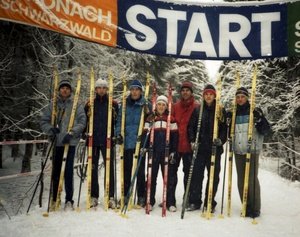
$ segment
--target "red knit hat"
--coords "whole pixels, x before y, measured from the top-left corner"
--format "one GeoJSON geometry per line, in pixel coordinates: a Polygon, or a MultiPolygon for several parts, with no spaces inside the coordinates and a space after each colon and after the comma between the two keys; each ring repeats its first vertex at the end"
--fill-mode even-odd
{"type": "Polygon", "coordinates": [[[207,85],[206,85],[203,91],[203,95],[206,93],[211,93],[215,95],[216,97],[216,90],[214,86],[210,84],[209,84],[207,85]]]}
{"type": "Polygon", "coordinates": [[[193,91],[193,84],[192,83],[188,81],[184,81],[181,86],[181,89],[180,90],[184,89],[182,88],[187,88],[191,90],[192,93],[193,91]]]}

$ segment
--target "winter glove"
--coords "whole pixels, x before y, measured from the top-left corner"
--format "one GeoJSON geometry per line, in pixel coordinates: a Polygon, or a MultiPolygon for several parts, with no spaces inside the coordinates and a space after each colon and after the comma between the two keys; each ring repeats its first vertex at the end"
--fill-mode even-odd
{"type": "Polygon", "coordinates": [[[169,156],[169,163],[171,164],[175,164],[176,162],[175,156],[175,152],[172,152],[169,156]]]}
{"type": "Polygon", "coordinates": [[[140,156],[144,156],[146,154],[147,150],[147,148],[141,148],[140,151],[140,156]]]}
{"type": "Polygon", "coordinates": [[[50,136],[55,136],[60,133],[60,129],[55,127],[52,127],[50,130],[50,136]]]}
{"type": "Polygon", "coordinates": [[[214,141],[214,145],[217,146],[222,146],[223,145],[221,139],[220,138],[216,138],[214,141]]]}
{"type": "Polygon", "coordinates": [[[71,139],[73,138],[73,134],[69,133],[67,133],[63,138],[62,143],[65,144],[69,144],[71,139]]]}
{"type": "Polygon", "coordinates": [[[81,138],[81,139],[86,140],[88,137],[88,133],[82,133],[81,138]]]}
{"type": "Polygon", "coordinates": [[[148,117],[147,116],[147,121],[151,122],[151,123],[155,121],[155,113],[150,113],[148,117]]]}
{"type": "Polygon", "coordinates": [[[194,142],[192,142],[190,143],[192,151],[194,151],[196,148],[196,143],[194,142]]]}
{"type": "Polygon", "coordinates": [[[232,111],[228,110],[227,112],[226,110],[226,116],[225,114],[226,118],[227,119],[231,120],[232,119],[232,115],[233,115],[232,111]]]}
{"type": "Polygon", "coordinates": [[[146,101],[143,106],[144,110],[144,113],[148,115],[149,114],[150,114],[149,104],[148,101],[146,101]]]}
{"type": "Polygon", "coordinates": [[[263,113],[261,109],[259,108],[254,108],[253,113],[255,123],[256,123],[260,122],[263,115],[263,113]]]}
{"type": "Polygon", "coordinates": [[[114,139],[116,144],[121,145],[123,144],[123,138],[121,134],[117,135],[114,139]]]}

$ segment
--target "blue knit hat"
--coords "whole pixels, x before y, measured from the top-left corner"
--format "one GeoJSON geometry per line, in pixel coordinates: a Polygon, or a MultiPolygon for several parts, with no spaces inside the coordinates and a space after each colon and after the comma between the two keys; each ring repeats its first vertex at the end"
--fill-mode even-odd
{"type": "Polygon", "coordinates": [[[130,90],[134,88],[138,88],[143,91],[143,86],[140,81],[135,79],[135,80],[132,81],[129,87],[130,90]]]}

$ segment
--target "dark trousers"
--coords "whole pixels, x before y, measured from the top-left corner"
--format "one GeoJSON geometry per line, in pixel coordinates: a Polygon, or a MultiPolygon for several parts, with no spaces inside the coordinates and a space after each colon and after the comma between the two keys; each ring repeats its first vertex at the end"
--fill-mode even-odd
{"type": "MultiPolygon", "coordinates": [[[[152,162],[151,183],[151,188],[150,203],[153,207],[156,201],[155,198],[157,182],[157,178],[159,169],[159,165],[160,166],[162,174],[162,179],[164,176],[164,169],[165,151],[161,151],[159,152],[155,152],[153,155],[152,162]]],[[[177,182],[175,185],[174,185],[177,168],[177,167],[176,163],[173,164],[172,165],[168,159],[168,171],[167,192],[167,199],[166,201],[167,207],[174,206],[176,205],[175,192],[177,182]]]]}
{"type": "Polygon", "coordinates": [[[182,158],[183,164],[183,169],[184,177],[183,181],[184,185],[184,191],[186,188],[191,160],[192,153],[176,153],[175,155],[175,159],[176,163],[175,164],[170,166],[170,168],[169,172],[171,173],[170,176],[169,182],[170,190],[170,195],[172,199],[173,197],[175,207],[176,205],[176,201],[175,196],[178,179],[177,172],[180,165],[180,162],[182,158]]]}
{"type": "MultiPolygon", "coordinates": [[[[201,206],[202,202],[202,190],[205,168],[206,168],[208,174],[207,178],[208,176],[206,187],[204,204],[206,207],[207,203],[209,184],[210,171],[211,161],[211,151],[199,149],[196,160],[195,161],[194,166],[191,183],[189,199],[189,203],[199,205],[201,206]]],[[[215,200],[215,196],[218,188],[219,180],[219,175],[221,167],[221,154],[217,153],[215,158],[214,171],[213,189],[212,204],[213,209],[217,204],[215,200]]]]}
{"type": "MultiPolygon", "coordinates": [[[[124,151],[124,194],[126,197],[129,190],[131,182],[131,177],[133,161],[133,157],[134,155],[135,149],[128,149],[124,151]]],[[[145,157],[139,157],[141,160],[141,164],[138,171],[137,176],[137,192],[138,198],[144,198],[145,196],[145,157]]]]}
{"type": "MultiPolygon", "coordinates": [[[[249,176],[248,191],[247,206],[247,210],[259,213],[261,208],[261,204],[260,185],[258,178],[259,158],[259,154],[251,154],[250,161],[250,169],[249,176]]],[[[243,197],[244,180],[245,174],[246,159],[246,155],[241,155],[235,154],[235,160],[237,173],[238,185],[238,189],[241,201],[242,201],[243,197]]]]}
{"type": "MultiPolygon", "coordinates": [[[[106,174],[106,146],[94,146],[93,148],[92,161],[92,173],[91,192],[91,196],[97,198],[99,198],[99,191],[98,172],[98,168],[100,153],[101,152],[103,158],[105,170],[104,177],[104,188],[105,190],[106,174]]],[[[109,193],[109,197],[114,197],[114,150],[112,149],[111,148],[110,164],[109,193]]]]}
{"type": "MultiPolygon", "coordinates": [[[[74,162],[75,150],[75,146],[70,146],[69,149],[66,160],[66,162],[64,180],[65,190],[66,194],[65,201],[69,201],[73,202],[73,170],[74,162]]],[[[53,161],[53,184],[52,188],[53,192],[52,198],[53,196],[53,201],[56,201],[57,194],[58,188],[61,169],[64,150],[64,147],[56,147],[54,160],[53,161]]]]}

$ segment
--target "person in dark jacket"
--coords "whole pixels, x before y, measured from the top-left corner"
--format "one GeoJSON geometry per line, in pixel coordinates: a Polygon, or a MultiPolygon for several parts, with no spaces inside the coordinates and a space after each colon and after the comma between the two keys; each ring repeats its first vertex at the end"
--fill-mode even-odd
{"type": "MultiPolygon", "coordinates": [[[[106,164],[107,133],[108,115],[108,84],[106,80],[98,79],[95,84],[94,114],[93,125],[93,134],[92,165],[91,194],[91,206],[95,208],[98,204],[99,193],[98,172],[98,167],[100,152],[103,158],[104,164],[106,164]]],[[[109,197],[110,197],[108,205],[109,208],[115,208],[114,195],[114,149],[111,149],[110,156],[110,172],[109,193],[109,197]]],[[[113,100],[112,115],[112,120],[111,133],[113,137],[114,132],[115,124],[118,111],[118,103],[113,100]]],[[[85,111],[89,119],[89,113],[90,107],[89,102],[85,105],[85,111]]],[[[105,177],[104,179],[104,189],[105,187],[105,177]]],[[[106,177],[106,175],[103,176],[106,177]]]]}
{"type": "MultiPolygon", "coordinates": [[[[175,154],[175,158],[177,166],[176,175],[172,178],[174,178],[174,197],[175,195],[176,186],[178,181],[177,175],[177,171],[180,164],[182,158],[183,166],[184,178],[183,183],[184,181],[184,189],[186,188],[191,160],[192,154],[192,150],[188,139],[187,126],[193,111],[197,107],[199,107],[199,105],[194,98],[193,93],[193,83],[186,81],[181,84],[180,93],[180,99],[175,103],[173,107],[172,114],[175,118],[176,122],[178,126],[178,132],[179,136],[178,140],[178,148],[175,154]]],[[[175,205],[176,207],[176,202],[175,205]]]]}
{"type": "MultiPolygon", "coordinates": [[[[150,211],[156,202],[155,197],[157,181],[157,177],[160,165],[160,167],[163,175],[164,173],[164,165],[165,155],[166,141],[167,121],[169,112],[168,109],[168,98],[162,95],[157,97],[156,103],[156,107],[153,116],[152,114],[147,117],[144,128],[144,133],[150,129],[154,132],[153,145],[152,171],[151,176],[151,180],[150,211]]],[[[177,169],[175,160],[174,161],[174,156],[177,149],[178,141],[178,130],[175,118],[171,115],[170,124],[169,157],[168,168],[167,200],[166,204],[169,211],[174,212],[177,210],[176,205],[174,193],[175,195],[175,192],[171,190],[174,188],[174,184],[172,182],[173,178],[176,173],[177,169]]],[[[149,147],[150,141],[148,143],[147,149],[149,147]]]]}
{"type": "MultiPolygon", "coordinates": [[[[206,208],[208,197],[208,193],[210,172],[211,160],[213,146],[216,146],[215,166],[213,187],[212,210],[213,213],[217,203],[215,197],[219,182],[219,175],[221,167],[221,155],[223,152],[223,145],[226,141],[226,135],[227,129],[225,119],[225,110],[221,108],[219,116],[217,114],[218,122],[218,137],[214,142],[213,139],[214,122],[216,103],[216,90],[211,84],[204,87],[203,96],[203,110],[199,141],[199,146],[196,161],[195,159],[193,174],[192,176],[189,200],[190,205],[187,207],[187,211],[193,211],[201,208],[202,200],[202,185],[204,177],[205,166],[208,173],[208,180],[206,186],[204,205],[206,208]]],[[[196,138],[196,133],[200,110],[200,108],[196,108],[193,112],[188,125],[188,137],[192,147],[194,147],[194,143],[196,138]]]]}
{"type": "Polygon", "coordinates": [[[86,124],[86,116],[82,105],[78,105],[76,111],[73,128],[68,133],[68,127],[71,115],[72,107],[73,107],[72,90],[71,81],[64,79],[59,82],[59,95],[57,99],[57,114],[56,121],[54,126],[51,124],[52,102],[43,110],[40,123],[41,128],[45,133],[51,137],[55,137],[55,148],[53,160],[53,165],[52,202],[50,205],[50,210],[54,210],[56,201],[58,188],[61,169],[65,145],[69,144],[69,148],[66,161],[65,172],[65,189],[66,193],[65,202],[65,209],[73,209],[73,194],[74,190],[73,185],[73,167],[74,163],[75,149],[79,141],[86,124]]]}
{"type": "MultiPolygon", "coordinates": [[[[124,139],[121,135],[121,127],[122,113],[118,113],[115,135],[116,135],[116,142],[121,145],[124,141],[124,193],[126,197],[131,181],[132,168],[133,162],[133,158],[138,137],[138,131],[141,118],[142,109],[144,108],[145,117],[150,113],[151,109],[151,104],[144,98],[143,94],[143,86],[139,80],[133,80],[129,86],[130,94],[126,99],[125,129],[125,135],[124,139]]],[[[145,207],[145,159],[146,158],[142,157],[141,165],[138,171],[137,178],[137,190],[138,200],[137,204],[141,207],[145,207]]],[[[122,111],[122,104],[119,110],[122,111]]]]}
{"type": "MultiPolygon", "coordinates": [[[[261,109],[257,107],[253,110],[254,124],[252,142],[250,150],[251,155],[250,158],[250,169],[249,184],[246,214],[247,217],[252,217],[254,218],[260,216],[261,202],[260,190],[260,186],[258,178],[259,156],[260,152],[262,148],[264,135],[265,135],[271,130],[270,126],[261,109]]],[[[236,114],[235,133],[233,141],[233,149],[235,157],[236,166],[238,183],[238,188],[241,201],[242,201],[243,195],[244,182],[245,172],[246,156],[248,149],[248,132],[250,108],[250,104],[248,100],[249,96],[249,91],[244,87],[242,87],[237,90],[236,95],[236,99],[237,107],[236,114]]]]}

